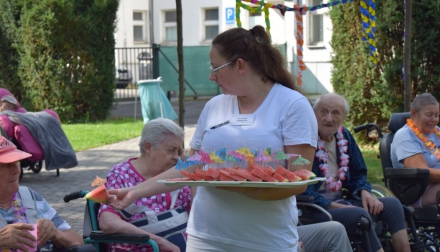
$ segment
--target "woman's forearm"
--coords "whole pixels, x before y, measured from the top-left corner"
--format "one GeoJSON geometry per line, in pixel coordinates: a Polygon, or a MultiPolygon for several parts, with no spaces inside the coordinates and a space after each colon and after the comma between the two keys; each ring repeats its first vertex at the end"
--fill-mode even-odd
{"type": "Polygon", "coordinates": [[[173,178],[185,177],[180,173],[180,171],[173,168],[168,170],[139,184],[132,188],[137,198],[151,197],[155,195],[173,191],[184,186],[168,186],[164,184],[157,183],[157,180],[163,180],[173,178]]]}
{"type": "Polygon", "coordinates": [[[139,234],[150,234],[145,231],[123,220],[118,216],[112,213],[108,212],[103,212],[100,217],[99,224],[100,229],[106,234],[122,233],[139,234]]]}
{"type": "Polygon", "coordinates": [[[57,234],[55,239],[52,239],[52,243],[57,247],[62,248],[66,248],[78,246],[84,244],[84,242],[81,236],[72,229],[68,229],[70,230],[60,231],[62,230],[57,230],[57,234]]]}

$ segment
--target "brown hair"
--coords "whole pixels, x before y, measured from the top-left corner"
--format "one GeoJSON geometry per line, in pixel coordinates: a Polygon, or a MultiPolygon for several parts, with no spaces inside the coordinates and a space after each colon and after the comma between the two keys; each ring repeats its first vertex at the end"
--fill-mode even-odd
{"type": "Polygon", "coordinates": [[[271,45],[269,37],[263,27],[258,25],[249,30],[241,28],[232,28],[216,36],[212,42],[212,46],[216,48],[223,57],[234,64],[240,58],[248,62],[255,71],[262,74],[264,82],[268,80],[279,83],[288,88],[298,91],[300,90],[296,85],[292,74],[287,71],[284,58],[278,50],[271,45]]]}

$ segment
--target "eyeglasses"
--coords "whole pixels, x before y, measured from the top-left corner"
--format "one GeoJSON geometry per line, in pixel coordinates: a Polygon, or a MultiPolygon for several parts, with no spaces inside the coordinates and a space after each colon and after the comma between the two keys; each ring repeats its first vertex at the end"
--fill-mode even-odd
{"type": "Polygon", "coordinates": [[[217,73],[220,69],[225,67],[232,63],[233,62],[229,62],[227,63],[222,65],[218,67],[213,69],[211,65],[210,67],[211,73],[217,73]]]}

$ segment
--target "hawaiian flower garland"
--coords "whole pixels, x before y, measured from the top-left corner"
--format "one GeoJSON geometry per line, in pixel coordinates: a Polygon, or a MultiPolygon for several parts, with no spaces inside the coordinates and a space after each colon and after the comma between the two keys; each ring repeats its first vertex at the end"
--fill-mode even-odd
{"type": "Polygon", "coordinates": [[[329,169],[331,167],[327,164],[328,162],[328,151],[325,150],[324,142],[319,136],[318,143],[318,150],[315,156],[316,156],[321,163],[319,166],[319,168],[323,173],[326,178],[326,188],[331,191],[337,191],[341,190],[342,186],[341,180],[346,180],[345,175],[348,169],[349,157],[346,153],[348,150],[348,140],[345,139],[342,132],[343,128],[344,127],[340,126],[337,132],[337,137],[338,141],[337,143],[338,149],[340,153],[340,158],[341,162],[339,163],[340,167],[337,173],[337,178],[331,177],[329,169]]]}
{"type": "MultiPolygon", "coordinates": [[[[415,125],[413,121],[411,119],[407,119],[407,124],[409,127],[413,132],[424,144],[431,152],[431,153],[437,157],[437,159],[440,159],[440,151],[437,147],[432,141],[428,141],[428,138],[423,135],[418,129],[415,125]]],[[[434,127],[434,132],[436,135],[436,136],[440,138],[440,131],[436,128],[438,127],[434,127]]]]}
{"type": "Polygon", "coordinates": [[[12,198],[11,203],[11,209],[12,207],[15,213],[15,217],[16,217],[13,223],[20,223],[18,222],[28,223],[27,219],[24,214],[26,210],[26,208],[21,206],[17,196],[17,193],[15,193],[12,198]]]}

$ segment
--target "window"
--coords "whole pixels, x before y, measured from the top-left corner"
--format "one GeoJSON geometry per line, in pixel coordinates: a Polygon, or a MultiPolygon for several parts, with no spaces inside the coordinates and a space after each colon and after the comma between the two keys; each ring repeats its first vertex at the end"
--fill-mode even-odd
{"type": "Polygon", "coordinates": [[[138,43],[140,42],[144,43],[147,42],[147,29],[146,20],[147,20],[146,16],[146,12],[140,11],[135,11],[137,12],[133,12],[133,41],[138,43]]]}
{"type": "MultiPolygon", "coordinates": [[[[312,12],[308,12],[310,13],[309,18],[309,44],[312,45],[322,45],[324,41],[324,9],[319,9],[317,10],[312,12]]],[[[315,6],[323,3],[323,0],[310,0],[311,5],[309,6],[315,6]]]]}
{"type": "Polygon", "coordinates": [[[164,40],[167,42],[177,42],[177,34],[176,11],[174,10],[170,11],[165,11],[164,14],[164,40]]]}
{"type": "Polygon", "coordinates": [[[204,29],[204,40],[207,41],[211,41],[215,36],[219,34],[219,13],[218,8],[214,8],[216,9],[205,9],[204,12],[204,19],[203,23],[204,29]]]}

